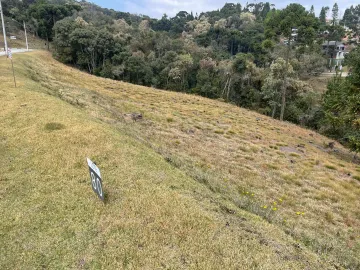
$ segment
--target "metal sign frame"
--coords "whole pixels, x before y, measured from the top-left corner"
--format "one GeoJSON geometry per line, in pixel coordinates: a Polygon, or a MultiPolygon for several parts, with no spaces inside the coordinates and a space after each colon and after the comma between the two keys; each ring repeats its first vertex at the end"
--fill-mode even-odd
{"type": "Polygon", "coordinates": [[[100,170],[96,165],[96,164],[92,162],[89,158],[87,158],[87,162],[89,169],[91,184],[93,190],[102,201],[104,201],[105,198],[103,189],[102,184],[102,182],[100,170]]]}

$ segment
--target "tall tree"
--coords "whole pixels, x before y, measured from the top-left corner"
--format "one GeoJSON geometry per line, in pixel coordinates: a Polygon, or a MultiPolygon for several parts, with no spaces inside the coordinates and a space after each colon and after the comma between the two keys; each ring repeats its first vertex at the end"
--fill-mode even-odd
{"type": "Polygon", "coordinates": [[[237,14],[238,16],[241,12],[241,6],[240,4],[226,3],[222,9],[220,11],[221,16],[225,18],[227,18],[231,16],[237,14]]]}
{"type": "Polygon", "coordinates": [[[329,10],[329,7],[325,6],[327,7],[322,7],[321,11],[320,12],[319,18],[320,22],[322,25],[326,25],[327,14],[329,10]]]}
{"type": "Polygon", "coordinates": [[[335,26],[337,24],[339,15],[339,8],[337,3],[336,2],[333,6],[332,11],[332,25],[335,26]]]}
{"type": "Polygon", "coordinates": [[[271,10],[270,3],[268,2],[266,2],[263,7],[262,11],[261,11],[260,15],[263,20],[265,20],[265,19],[267,15],[270,11],[271,10]]]}
{"type": "Polygon", "coordinates": [[[348,25],[352,24],[353,18],[353,11],[354,9],[353,4],[351,7],[346,9],[344,13],[344,15],[342,21],[346,26],[350,26],[348,25]]]}
{"type": "Polygon", "coordinates": [[[279,58],[274,61],[270,68],[270,72],[264,81],[262,88],[262,94],[264,98],[268,103],[271,109],[271,117],[275,117],[278,108],[281,107],[281,91],[278,90],[281,89],[283,82],[283,74],[286,72],[290,78],[295,78],[295,73],[291,65],[286,66],[286,62],[283,58],[279,58]],[[286,67],[289,70],[285,71],[286,67]]]}
{"type": "Polygon", "coordinates": [[[350,8],[346,9],[344,14],[342,22],[351,29],[355,32],[355,35],[359,35],[360,33],[360,4],[356,6],[351,6],[350,8]]]}
{"type": "Polygon", "coordinates": [[[309,12],[311,15],[315,15],[314,6],[312,5],[309,12]]]}
{"type": "Polygon", "coordinates": [[[283,79],[281,95],[281,107],[280,120],[283,120],[285,111],[286,103],[286,92],[288,81],[288,74],[290,55],[293,46],[297,40],[302,41],[300,42],[311,44],[315,37],[315,28],[317,27],[315,18],[308,12],[305,9],[302,5],[298,4],[290,4],[283,10],[274,12],[269,16],[265,22],[266,32],[269,38],[279,37],[283,37],[287,39],[287,48],[285,58],[285,69],[283,75],[283,79]],[[294,39],[293,32],[294,27],[297,29],[297,35],[294,39]]]}

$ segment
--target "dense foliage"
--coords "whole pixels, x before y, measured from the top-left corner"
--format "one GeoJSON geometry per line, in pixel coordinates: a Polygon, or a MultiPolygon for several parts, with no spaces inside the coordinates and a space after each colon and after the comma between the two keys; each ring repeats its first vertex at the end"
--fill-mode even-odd
{"type": "Polygon", "coordinates": [[[360,151],[360,46],[346,56],[346,61],[352,72],[350,76],[345,79],[339,78],[335,78],[329,83],[328,90],[325,95],[323,105],[325,116],[325,123],[324,127],[327,134],[337,139],[350,146],[351,150],[357,153],[360,151]]]}
{"type": "Polygon", "coordinates": [[[342,22],[343,23],[347,26],[353,30],[355,35],[360,35],[360,4],[356,6],[351,6],[351,7],[345,10],[344,16],[342,22]]]}
{"type": "MultiPolygon", "coordinates": [[[[336,111],[344,109],[356,111],[358,106],[356,92],[358,70],[355,61],[348,57],[347,64],[353,67],[353,75],[347,81],[337,78],[329,84],[329,89],[322,100],[321,94],[314,91],[304,79],[321,74],[327,65],[326,58],[334,53],[329,45],[326,51],[322,51],[322,42],[340,41],[346,31],[339,23],[339,8],[336,3],[332,8],[323,7],[317,19],[313,6],[308,10],[299,4],[291,4],[282,10],[278,10],[268,2],[253,3],[245,5],[228,3],[218,10],[195,14],[181,11],[170,19],[166,14],[160,19],[154,19],[144,15],[138,15],[101,8],[85,1],[61,0],[38,0],[32,1],[4,0],[4,15],[20,20],[26,20],[33,33],[53,43],[55,57],[64,63],[71,65],[95,75],[156,88],[192,93],[211,98],[221,98],[240,106],[255,110],[273,117],[290,121],[320,130],[346,143],[358,141],[356,117],[348,111],[336,111]],[[327,22],[327,13],[331,14],[331,22],[327,22]],[[345,106],[350,101],[353,107],[345,106]]],[[[352,7],[346,10],[343,20],[355,33],[359,30],[360,6],[352,7]]],[[[351,143],[353,149],[358,150],[356,143],[351,143]]]]}

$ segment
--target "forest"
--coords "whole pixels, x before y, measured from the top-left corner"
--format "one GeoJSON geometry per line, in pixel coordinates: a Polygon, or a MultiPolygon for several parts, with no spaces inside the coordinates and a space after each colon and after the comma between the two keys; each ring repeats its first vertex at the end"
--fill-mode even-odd
{"type": "Polygon", "coordinates": [[[344,65],[352,74],[345,78],[339,75],[332,78],[323,92],[317,91],[306,81],[331,69],[328,60],[335,51],[329,45],[330,41],[341,41],[344,36],[357,37],[360,33],[360,5],[350,7],[346,9],[343,18],[339,18],[339,8],[336,3],[331,7],[323,7],[319,12],[319,17],[313,6],[309,11],[299,4],[289,4],[285,9],[276,9],[275,5],[268,2],[258,2],[246,5],[227,3],[221,9],[195,14],[190,11],[180,11],[173,17],[168,17],[165,13],[161,19],[155,19],[145,15],[133,14],[102,8],[86,1],[60,0],[4,0],[3,5],[5,16],[20,21],[26,21],[31,33],[47,41],[56,59],[64,63],[98,76],[161,89],[183,92],[226,101],[278,119],[305,126],[333,138],[346,145],[356,153],[360,151],[360,49],[355,43],[353,49],[346,56],[344,65]],[[325,53],[323,47],[324,43],[328,44],[325,53]]]}

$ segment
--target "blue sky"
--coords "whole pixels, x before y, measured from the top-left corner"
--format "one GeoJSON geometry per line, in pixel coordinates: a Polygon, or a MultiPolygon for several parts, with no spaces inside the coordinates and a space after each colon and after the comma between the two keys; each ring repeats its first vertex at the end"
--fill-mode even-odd
{"type": "MultiPolygon", "coordinates": [[[[159,18],[165,13],[169,16],[173,16],[178,12],[184,10],[189,12],[193,11],[194,14],[221,8],[226,2],[232,2],[236,3],[236,1],[224,0],[93,0],[91,1],[102,7],[111,8],[118,11],[124,11],[136,14],[142,14],[150,16],[150,17],[159,18]]],[[[313,4],[318,15],[322,6],[328,6],[332,7],[336,1],[330,0],[317,1],[311,0],[304,0],[300,1],[269,1],[275,4],[277,8],[282,8],[291,3],[299,3],[309,9],[313,4]]],[[[339,6],[342,16],[345,9],[353,5],[359,4],[359,0],[343,0],[337,2],[339,6]]],[[[243,6],[247,2],[251,3],[253,1],[249,0],[240,2],[243,6]]],[[[263,0],[264,3],[267,0],[263,0]]]]}

